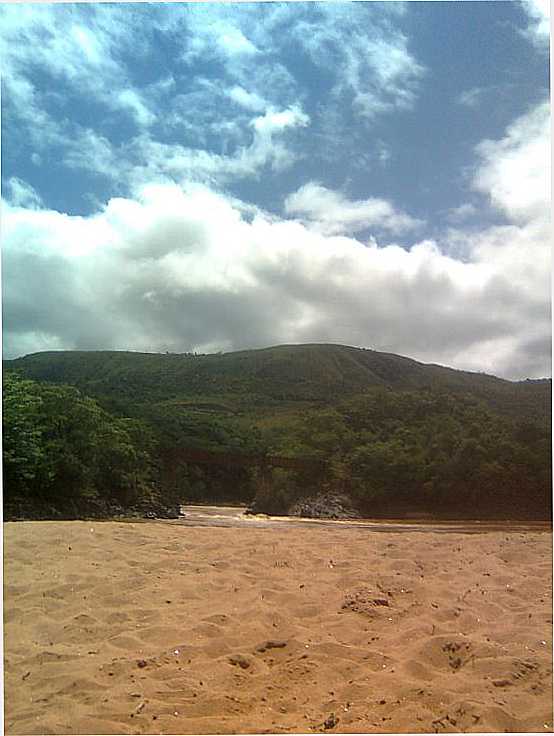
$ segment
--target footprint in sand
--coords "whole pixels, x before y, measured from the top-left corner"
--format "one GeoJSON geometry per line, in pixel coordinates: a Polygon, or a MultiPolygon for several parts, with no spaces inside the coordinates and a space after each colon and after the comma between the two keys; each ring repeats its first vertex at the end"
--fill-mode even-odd
{"type": "Polygon", "coordinates": [[[118,649],[129,651],[137,651],[141,648],[142,644],[141,640],[136,638],[124,635],[117,635],[106,640],[106,643],[118,649]]]}
{"type": "Polygon", "coordinates": [[[106,616],[105,621],[108,624],[125,623],[129,620],[129,616],[126,612],[120,611],[114,611],[106,616]]]}
{"type": "Polygon", "coordinates": [[[490,670],[497,673],[503,669],[502,661],[502,648],[492,644],[481,642],[459,635],[442,635],[429,638],[410,659],[418,661],[427,668],[445,673],[455,674],[463,670],[466,676],[482,678],[484,673],[490,670]]]}
{"type": "Polygon", "coordinates": [[[179,637],[179,630],[177,627],[167,626],[153,626],[146,628],[138,629],[136,633],[140,641],[149,645],[163,647],[167,645],[167,643],[172,641],[179,637]]]}
{"type": "Polygon", "coordinates": [[[192,633],[196,636],[208,638],[223,637],[224,631],[220,626],[212,623],[205,623],[197,626],[192,629],[192,633]]]}
{"type": "Polygon", "coordinates": [[[216,624],[223,625],[228,625],[233,623],[233,621],[230,617],[225,614],[213,614],[213,615],[206,617],[202,619],[203,622],[216,624]]]}

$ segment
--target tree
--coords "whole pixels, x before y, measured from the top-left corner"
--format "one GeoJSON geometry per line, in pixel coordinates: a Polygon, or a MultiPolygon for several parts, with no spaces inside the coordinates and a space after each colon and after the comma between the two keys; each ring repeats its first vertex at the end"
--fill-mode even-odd
{"type": "Polygon", "coordinates": [[[63,510],[81,502],[100,501],[104,503],[116,502],[125,508],[155,496],[154,470],[150,454],[153,447],[153,437],[145,425],[137,420],[113,417],[90,398],[82,395],[76,388],[62,385],[40,384],[7,372],[4,377],[3,412],[5,493],[7,502],[15,498],[45,502],[63,510]]]}
{"type": "Polygon", "coordinates": [[[23,379],[15,373],[5,373],[3,383],[2,427],[3,431],[3,469],[6,494],[21,492],[26,490],[30,482],[34,481],[40,474],[45,472],[46,461],[43,443],[43,428],[41,417],[42,400],[33,381],[23,379]]]}

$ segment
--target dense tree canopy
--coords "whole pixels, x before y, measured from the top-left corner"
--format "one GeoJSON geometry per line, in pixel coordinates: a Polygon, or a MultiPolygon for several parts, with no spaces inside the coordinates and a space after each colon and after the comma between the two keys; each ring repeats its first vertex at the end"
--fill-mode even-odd
{"type": "MultiPolygon", "coordinates": [[[[326,479],[315,481],[351,497],[363,514],[393,514],[402,509],[471,516],[494,515],[549,515],[551,503],[551,445],[549,428],[523,420],[516,420],[497,415],[474,398],[430,391],[402,392],[377,387],[356,398],[339,403],[333,410],[313,410],[273,435],[272,452],[326,458],[326,479]]],[[[305,478],[297,484],[296,496],[306,493],[305,478]]]]}
{"type": "Polygon", "coordinates": [[[147,502],[159,493],[156,487],[156,470],[151,456],[155,443],[151,430],[139,420],[114,417],[101,408],[97,402],[70,386],[45,384],[23,379],[14,373],[6,373],[3,382],[4,497],[7,508],[37,504],[48,505],[62,513],[70,513],[78,508],[95,507],[127,508],[147,502]]]}

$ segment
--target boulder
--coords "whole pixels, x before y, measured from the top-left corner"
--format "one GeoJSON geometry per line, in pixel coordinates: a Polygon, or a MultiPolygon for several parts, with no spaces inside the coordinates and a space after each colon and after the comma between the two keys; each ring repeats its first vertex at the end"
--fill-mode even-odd
{"type": "Polygon", "coordinates": [[[288,515],[293,516],[313,518],[332,519],[351,519],[360,518],[360,514],[354,507],[350,499],[346,496],[340,494],[329,492],[324,493],[298,500],[289,508],[288,515]]]}

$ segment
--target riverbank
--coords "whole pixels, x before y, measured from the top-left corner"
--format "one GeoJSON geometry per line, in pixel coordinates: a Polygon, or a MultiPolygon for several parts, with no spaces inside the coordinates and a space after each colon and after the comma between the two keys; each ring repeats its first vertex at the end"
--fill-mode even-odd
{"type": "Polygon", "coordinates": [[[139,519],[178,519],[180,514],[180,506],[176,503],[166,503],[160,500],[151,499],[140,504],[124,506],[116,501],[98,498],[72,500],[68,499],[62,500],[58,499],[56,503],[28,497],[27,498],[13,499],[4,503],[3,515],[5,521],[62,521],[87,519],[96,520],[139,519]]]}
{"type": "Polygon", "coordinates": [[[376,529],[339,522],[308,525],[301,520],[263,526],[197,525],[188,517],[174,522],[21,522],[4,524],[5,586],[5,730],[6,734],[243,733],[307,733],[321,731],[348,733],[480,731],[551,731],[552,536],[549,531],[504,527],[465,533],[455,527],[434,530],[422,523],[408,529],[376,529]]]}

